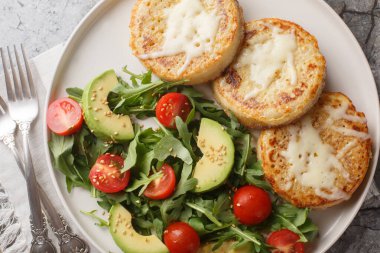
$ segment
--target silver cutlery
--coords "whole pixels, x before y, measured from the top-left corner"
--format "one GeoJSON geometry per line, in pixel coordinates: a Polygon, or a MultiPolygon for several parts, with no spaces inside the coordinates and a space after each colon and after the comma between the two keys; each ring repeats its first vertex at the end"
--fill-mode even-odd
{"type": "Polygon", "coordinates": [[[81,239],[76,234],[72,233],[71,229],[62,216],[57,213],[47,195],[38,184],[35,178],[33,165],[31,159],[28,140],[30,125],[37,116],[38,112],[38,106],[37,95],[34,86],[30,70],[23,47],[21,46],[27,78],[26,80],[17,52],[16,47],[14,47],[15,56],[19,74],[20,86],[13,66],[12,59],[9,48],[7,48],[13,81],[13,89],[2,47],[0,49],[4,70],[6,82],[9,105],[8,107],[0,96],[0,104],[2,111],[0,114],[0,138],[11,150],[22,173],[27,181],[28,192],[31,209],[31,220],[33,239],[31,252],[49,252],[57,252],[47,235],[46,224],[41,211],[40,199],[49,218],[50,224],[55,235],[59,239],[60,251],[63,253],[85,253],[89,252],[88,245],[81,239]],[[23,137],[23,156],[20,156],[20,151],[15,147],[14,136],[16,125],[15,120],[23,137]]]}

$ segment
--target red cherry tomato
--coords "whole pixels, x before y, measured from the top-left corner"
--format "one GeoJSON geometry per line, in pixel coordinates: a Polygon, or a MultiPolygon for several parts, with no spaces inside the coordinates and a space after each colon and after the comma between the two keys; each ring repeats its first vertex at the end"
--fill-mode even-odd
{"type": "Polygon", "coordinates": [[[47,115],[47,124],[50,130],[59,135],[65,136],[70,135],[80,130],[83,122],[83,117],[82,110],[79,104],[75,101],[69,98],[60,98],[51,103],[48,108],[47,115]]]}
{"type": "Polygon", "coordinates": [[[172,92],[174,93],[169,93],[160,98],[157,104],[156,109],[156,116],[160,123],[166,127],[171,128],[175,128],[175,117],[178,116],[184,121],[185,121],[191,110],[192,106],[188,98],[184,95],[180,93],[176,93],[172,92]]]}
{"type": "Polygon", "coordinates": [[[304,253],[304,243],[297,241],[301,238],[297,234],[287,229],[282,229],[271,233],[266,240],[267,244],[275,248],[275,249],[271,251],[274,253],[304,253]]]}
{"type": "Polygon", "coordinates": [[[177,222],[168,226],[164,233],[164,242],[167,247],[171,253],[196,253],[200,246],[200,239],[197,233],[191,226],[186,223],[182,222],[177,222]]]}
{"type": "Polygon", "coordinates": [[[176,178],[175,173],[173,169],[170,165],[166,164],[165,164],[161,167],[160,171],[161,170],[163,174],[160,178],[156,179],[150,183],[144,192],[145,196],[151,199],[158,200],[166,199],[172,195],[175,189],[176,183],[176,178]]]}
{"type": "Polygon", "coordinates": [[[238,189],[233,197],[233,210],[236,217],[240,223],[247,225],[255,225],[260,223],[267,219],[270,214],[272,210],[272,206],[270,198],[268,193],[262,189],[257,187],[248,185],[249,186],[244,186],[238,189]]]}
{"type": "Polygon", "coordinates": [[[108,193],[115,193],[120,191],[126,188],[129,182],[130,175],[130,171],[123,173],[119,173],[124,164],[124,159],[120,156],[107,153],[103,155],[99,156],[91,170],[89,176],[90,181],[95,188],[103,192],[108,193]]]}

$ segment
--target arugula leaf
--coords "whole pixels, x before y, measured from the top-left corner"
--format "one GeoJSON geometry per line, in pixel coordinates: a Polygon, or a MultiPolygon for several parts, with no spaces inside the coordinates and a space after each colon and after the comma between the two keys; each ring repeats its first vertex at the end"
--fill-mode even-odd
{"type": "Polygon", "coordinates": [[[197,184],[197,179],[193,178],[189,178],[192,172],[192,166],[190,165],[184,164],[182,169],[180,181],[178,183],[176,190],[173,195],[172,198],[175,198],[195,189],[195,187],[197,184]]]}
{"type": "Polygon", "coordinates": [[[306,237],[304,235],[298,228],[296,225],[286,218],[280,214],[275,214],[275,216],[280,224],[284,227],[287,228],[292,231],[296,233],[300,236],[300,242],[306,242],[308,241],[306,237]]]}
{"type": "Polygon", "coordinates": [[[163,222],[159,219],[157,218],[156,217],[153,221],[154,234],[161,240],[162,240],[162,235],[164,230],[163,226],[163,222]]]}
{"type": "Polygon", "coordinates": [[[120,114],[120,113],[129,115],[134,113],[139,118],[146,116],[154,116],[155,106],[159,98],[159,95],[170,88],[183,84],[185,81],[171,82],[167,82],[160,80],[152,81],[151,71],[140,75],[132,73],[124,66],[123,71],[130,75],[131,85],[119,78],[119,82],[112,90],[108,96],[109,107],[116,113],[120,114]]]}
{"type": "Polygon", "coordinates": [[[245,178],[248,183],[264,189],[272,193],[273,193],[273,191],[271,187],[267,181],[263,178],[263,174],[261,164],[259,161],[257,161],[249,167],[246,171],[246,173],[245,178]]]}
{"type": "Polygon", "coordinates": [[[196,156],[195,155],[193,151],[192,144],[191,146],[192,133],[190,133],[187,127],[187,125],[181,118],[177,116],[175,119],[176,125],[176,127],[178,131],[179,136],[182,140],[183,145],[187,148],[190,153],[192,158],[195,159],[196,156]]]}
{"type": "Polygon", "coordinates": [[[135,131],[135,135],[134,139],[130,142],[128,149],[128,152],[125,160],[124,161],[124,166],[121,171],[121,173],[123,173],[129,170],[136,165],[138,155],[137,152],[138,147],[139,143],[139,139],[140,133],[141,132],[139,127],[136,127],[135,131]]]}
{"type": "Polygon", "coordinates": [[[182,143],[176,138],[170,135],[167,135],[164,137],[159,141],[154,149],[154,158],[158,159],[160,161],[165,161],[169,156],[176,157],[180,158],[182,160],[187,164],[192,164],[193,160],[190,153],[188,149],[184,147],[182,143]]]}
{"type": "Polygon", "coordinates": [[[162,219],[165,225],[169,224],[170,222],[179,218],[184,207],[183,206],[185,198],[185,194],[190,191],[194,189],[197,183],[197,179],[188,177],[191,175],[192,169],[191,165],[184,164],[182,169],[180,181],[179,181],[175,192],[172,197],[163,201],[160,210],[162,219]]]}
{"type": "Polygon", "coordinates": [[[258,238],[259,237],[260,239],[260,237],[257,233],[253,233],[247,230],[245,231],[240,230],[239,228],[235,226],[231,226],[230,229],[232,231],[237,235],[243,238],[248,241],[250,241],[259,246],[262,244],[258,238]]]}
{"type": "Polygon", "coordinates": [[[235,157],[235,173],[241,176],[243,176],[245,171],[248,160],[249,153],[251,152],[251,148],[250,141],[251,143],[251,138],[250,134],[245,134],[235,140],[235,150],[236,148],[235,157]]]}
{"type": "Polygon", "coordinates": [[[74,165],[74,157],[72,153],[74,142],[74,136],[60,136],[53,133],[51,140],[49,143],[49,147],[54,159],[53,158],[54,167],[60,171],[69,179],[65,180],[70,182],[67,188],[69,192],[73,187],[77,186],[81,186],[85,188],[89,189],[89,185],[83,179],[81,174],[74,165]]]}
{"type": "Polygon", "coordinates": [[[68,93],[69,97],[70,98],[74,100],[79,103],[83,102],[82,101],[83,89],[77,88],[67,88],[66,91],[68,93]]]}
{"type": "Polygon", "coordinates": [[[223,225],[212,213],[211,211],[207,210],[207,209],[193,203],[187,202],[186,201],[186,205],[195,210],[203,214],[211,221],[215,224],[220,227],[223,225]]]}
{"type": "Polygon", "coordinates": [[[287,203],[280,205],[275,208],[275,218],[272,224],[272,230],[276,230],[283,227],[291,230],[296,233],[300,236],[302,242],[306,242],[314,237],[318,233],[318,229],[311,221],[308,217],[310,209],[304,209],[298,208],[290,204],[287,203]]]}
{"type": "Polygon", "coordinates": [[[151,182],[158,178],[162,177],[162,172],[160,171],[148,177],[143,173],[140,173],[140,177],[142,178],[134,180],[132,184],[124,191],[128,192],[131,192],[141,187],[142,187],[138,194],[138,196],[141,196],[144,191],[151,182]]]}
{"type": "Polygon", "coordinates": [[[109,227],[109,225],[108,221],[105,220],[101,218],[95,214],[96,212],[96,210],[88,211],[90,212],[83,211],[81,210],[80,212],[96,220],[97,222],[99,222],[94,224],[100,227],[109,227]]]}

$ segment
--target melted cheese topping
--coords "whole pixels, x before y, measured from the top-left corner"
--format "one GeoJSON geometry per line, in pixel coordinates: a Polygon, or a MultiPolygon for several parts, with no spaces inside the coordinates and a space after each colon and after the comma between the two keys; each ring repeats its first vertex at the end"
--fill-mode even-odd
{"type": "MultiPolygon", "coordinates": [[[[292,179],[294,179],[305,187],[312,187],[317,195],[326,199],[331,200],[346,199],[349,197],[346,193],[335,186],[335,181],[337,177],[336,169],[347,181],[351,181],[349,173],[344,168],[340,161],[347,153],[350,150],[357,145],[357,140],[350,141],[335,155],[335,150],[329,145],[323,142],[317,129],[313,127],[311,118],[308,116],[301,121],[301,127],[291,126],[289,131],[290,133],[290,138],[287,150],[280,153],[289,162],[290,166],[287,182],[283,187],[283,190],[289,190],[292,186],[292,179]]],[[[366,119],[362,117],[347,114],[347,110],[350,104],[346,101],[341,101],[341,105],[337,108],[328,106],[324,109],[330,114],[322,128],[322,130],[328,127],[346,136],[352,136],[361,139],[366,139],[370,136],[366,133],[347,128],[333,126],[334,122],[341,119],[345,119],[353,122],[366,123],[366,119]]]]}
{"type": "Polygon", "coordinates": [[[343,127],[332,126],[333,124],[336,121],[341,119],[345,119],[349,121],[361,123],[365,123],[367,122],[365,118],[360,116],[352,115],[347,114],[347,109],[348,111],[349,104],[346,100],[342,100],[340,106],[336,108],[331,106],[326,106],[325,109],[329,114],[328,118],[325,122],[323,127],[326,128],[331,126],[333,127],[330,128],[340,133],[347,136],[351,136],[365,140],[366,139],[370,138],[369,134],[352,129],[347,128],[343,127]]]}
{"type": "Polygon", "coordinates": [[[271,38],[260,44],[249,42],[249,47],[245,49],[239,58],[236,67],[250,66],[251,75],[250,78],[254,82],[252,90],[245,95],[244,99],[246,100],[254,97],[267,88],[272,83],[273,83],[279,71],[284,71],[285,67],[285,73],[289,78],[292,85],[296,84],[297,80],[297,74],[294,63],[294,53],[297,48],[296,38],[294,32],[289,33],[285,33],[279,28],[274,26],[270,26],[272,33],[271,38]]]}
{"type": "MultiPolygon", "coordinates": [[[[310,187],[314,189],[316,194],[327,199],[340,199],[346,197],[345,193],[335,186],[335,182],[337,176],[333,169],[334,168],[338,169],[345,178],[349,180],[349,175],[344,169],[342,165],[336,157],[335,157],[333,148],[329,145],[324,143],[320,137],[319,133],[312,125],[311,117],[307,117],[302,120],[300,129],[294,126],[290,128],[290,139],[287,150],[283,151],[281,154],[286,158],[290,165],[289,176],[292,177],[301,184],[306,187],[310,187]]],[[[287,184],[287,188],[290,189],[291,185],[287,184]]],[[[289,177],[287,181],[292,180],[289,177]]]]}
{"type": "Polygon", "coordinates": [[[167,27],[164,36],[164,42],[161,51],[140,55],[139,58],[146,59],[177,55],[184,52],[186,56],[184,65],[179,69],[177,74],[180,75],[188,66],[193,58],[201,56],[204,52],[211,51],[219,26],[220,18],[216,9],[208,13],[200,0],[182,0],[178,4],[166,11],[167,19],[167,27]]]}

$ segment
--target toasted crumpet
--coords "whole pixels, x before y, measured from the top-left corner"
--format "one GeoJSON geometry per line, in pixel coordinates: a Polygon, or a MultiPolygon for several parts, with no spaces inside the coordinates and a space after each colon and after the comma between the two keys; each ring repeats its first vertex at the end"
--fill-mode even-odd
{"type": "Polygon", "coordinates": [[[142,63],[155,74],[162,79],[169,81],[187,80],[187,84],[200,84],[213,80],[219,76],[222,72],[233,60],[240,46],[244,36],[244,22],[241,10],[237,0],[137,0],[132,12],[130,24],[130,31],[131,35],[130,44],[134,55],[139,58],[142,63]]]}
{"type": "Polygon", "coordinates": [[[371,142],[364,113],[357,112],[350,99],[341,93],[323,93],[315,107],[299,121],[290,125],[262,131],[258,141],[258,156],[261,161],[266,179],[272,186],[275,192],[285,199],[298,207],[323,208],[335,205],[350,198],[361,183],[366,174],[371,156],[371,142]]]}
{"type": "Polygon", "coordinates": [[[221,105],[236,116],[243,125],[252,128],[265,128],[287,124],[299,118],[309,110],[317,101],[324,87],[325,72],[326,66],[325,60],[319,49],[317,41],[314,37],[297,24],[288,21],[272,18],[268,18],[246,23],[245,41],[239,55],[231,66],[227,68],[223,75],[214,81],[213,89],[216,98],[221,105]]]}

